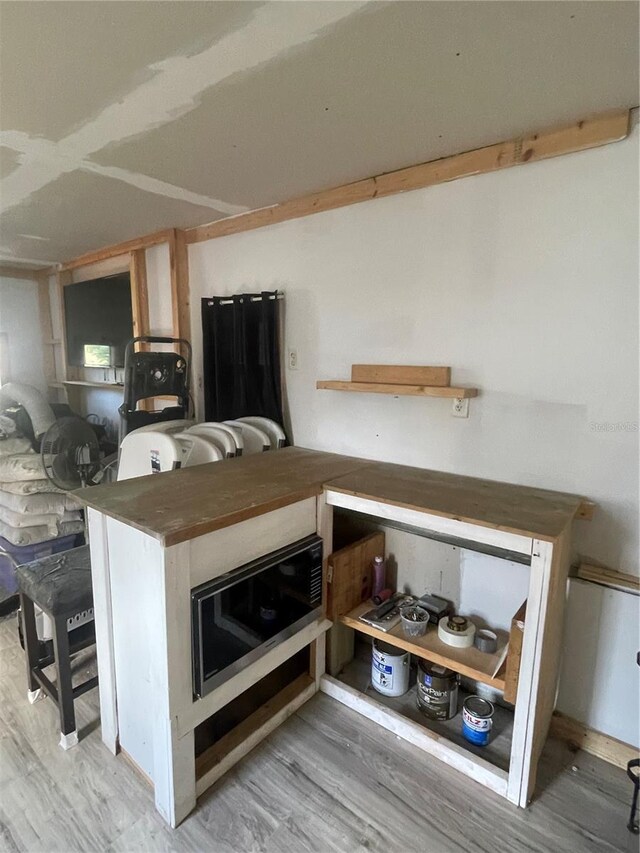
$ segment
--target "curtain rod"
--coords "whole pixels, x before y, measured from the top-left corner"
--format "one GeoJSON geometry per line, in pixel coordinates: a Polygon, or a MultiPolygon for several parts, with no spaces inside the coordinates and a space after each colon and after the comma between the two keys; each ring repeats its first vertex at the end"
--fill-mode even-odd
{"type": "MultiPolygon", "coordinates": [[[[280,300],[284,299],[284,293],[278,291],[275,296],[271,295],[266,298],[269,300],[275,299],[280,300]]],[[[220,301],[219,305],[233,304],[234,299],[230,298],[223,299],[220,301]]],[[[250,296],[249,301],[253,302],[262,301],[263,297],[261,295],[257,296],[250,296]]],[[[213,300],[208,300],[208,305],[210,306],[214,304],[213,300]]]]}

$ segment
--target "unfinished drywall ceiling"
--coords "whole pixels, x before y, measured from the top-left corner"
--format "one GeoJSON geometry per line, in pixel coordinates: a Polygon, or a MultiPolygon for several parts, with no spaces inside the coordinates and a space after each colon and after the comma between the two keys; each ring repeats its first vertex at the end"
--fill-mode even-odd
{"type": "Polygon", "coordinates": [[[285,200],[312,191],[487,144],[638,102],[638,4],[634,2],[267,2],[0,2],[0,259],[60,260],[162,227],[184,227],[285,200]]]}

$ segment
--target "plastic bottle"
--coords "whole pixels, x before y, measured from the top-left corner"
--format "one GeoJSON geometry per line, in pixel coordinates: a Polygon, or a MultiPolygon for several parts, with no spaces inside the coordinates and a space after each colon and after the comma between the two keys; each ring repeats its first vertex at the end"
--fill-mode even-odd
{"type": "Polygon", "coordinates": [[[382,555],[374,556],[373,565],[373,586],[372,595],[378,595],[385,587],[385,577],[386,569],[384,557],[382,555]]]}

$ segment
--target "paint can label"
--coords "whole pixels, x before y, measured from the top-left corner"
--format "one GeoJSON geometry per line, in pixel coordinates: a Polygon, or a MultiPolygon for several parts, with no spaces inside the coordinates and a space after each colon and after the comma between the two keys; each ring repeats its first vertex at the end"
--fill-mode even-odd
{"type": "Polygon", "coordinates": [[[418,707],[425,715],[431,719],[435,719],[446,720],[451,719],[457,714],[458,688],[457,682],[454,682],[450,687],[443,689],[437,689],[427,686],[418,682],[417,689],[417,703],[418,707]]]}
{"type": "Polygon", "coordinates": [[[476,745],[483,746],[488,745],[492,724],[492,719],[490,716],[486,717],[480,717],[476,716],[469,711],[467,707],[463,707],[463,713],[462,732],[464,737],[470,742],[476,745]]]}
{"type": "Polygon", "coordinates": [[[379,692],[385,695],[400,696],[408,689],[409,665],[409,654],[401,654],[397,656],[390,656],[380,652],[374,648],[372,656],[371,679],[372,686],[379,692]]]}

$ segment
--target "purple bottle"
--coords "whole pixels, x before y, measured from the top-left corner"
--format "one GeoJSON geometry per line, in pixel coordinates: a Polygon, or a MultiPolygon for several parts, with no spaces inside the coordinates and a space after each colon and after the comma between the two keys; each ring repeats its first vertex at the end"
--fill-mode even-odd
{"type": "Polygon", "coordinates": [[[385,579],[386,569],[384,557],[382,555],[374,556],[373,563],[373,585],[372,596],[378,595],[385,587],[385,579]]]}

